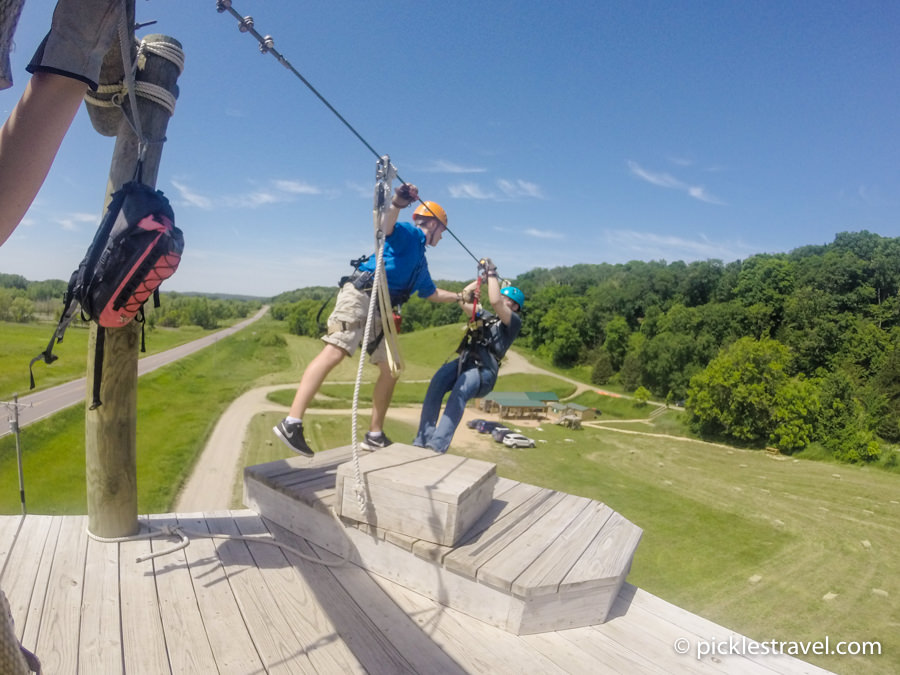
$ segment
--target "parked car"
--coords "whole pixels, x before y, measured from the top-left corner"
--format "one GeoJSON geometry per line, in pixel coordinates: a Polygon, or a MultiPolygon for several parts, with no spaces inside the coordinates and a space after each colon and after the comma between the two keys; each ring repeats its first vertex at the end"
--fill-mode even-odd
{"type": "Polygon", "coordinates": [[[477,419],[468,420],[470,421],[466,422],[467,427],[472,429],[476,429],[478,424],[484,422],[485,422],[485,420],[480,418],[475,418],[477,419]]]}
{"type": "Polygon", "coordinates": [[[481,420],[476,428],[479,433],[491,433],[494,429],[498,427],[503,426],[501,422],[481,420]]]}
{"type": "Polygon", "coordinates": [[[535,441],[521,434],[515,433],[509,433],[504,436],[502,441],[505,446],[517,448],[535,447],[535,441]]]}
{"type": "Polygon", "coordinates": [[[491,432],[493,439],[498,442],[501,442],[503,438],[506,434],[511,433],[511,431],[508,427],[503,426],[499,426],[494,428],[491,432]]]}

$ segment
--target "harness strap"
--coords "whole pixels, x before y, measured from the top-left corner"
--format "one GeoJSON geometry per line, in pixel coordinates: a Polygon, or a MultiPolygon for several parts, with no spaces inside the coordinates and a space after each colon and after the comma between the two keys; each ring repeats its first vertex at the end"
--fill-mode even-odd
{"type": "Polygon", "coordinates": [[[103,404],[100,399],[100,390],[102,382],[102,370],[104,354],[105,338],[106,329],[98,324],[95,347],[94,364],[93,383],[92,402],[89,409],[94,410],[103,404]]]}

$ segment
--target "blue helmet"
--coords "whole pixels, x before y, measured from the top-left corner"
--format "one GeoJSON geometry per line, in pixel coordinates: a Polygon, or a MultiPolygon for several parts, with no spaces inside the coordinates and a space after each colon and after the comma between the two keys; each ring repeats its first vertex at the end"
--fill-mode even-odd
{"type": "Polygon", "coordinates": [[[518,287],[508,286],[501,289],[501,294],[516,302],[521,310],[524,306],[524,294],[518,287]]]}

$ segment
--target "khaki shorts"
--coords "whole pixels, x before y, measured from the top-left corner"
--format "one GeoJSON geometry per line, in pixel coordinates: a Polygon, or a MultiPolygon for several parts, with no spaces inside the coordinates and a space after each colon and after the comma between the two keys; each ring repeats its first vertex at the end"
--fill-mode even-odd
{"type": "Polygon", "coordinates": [[[42,71],[67,76],[87,83],[92,89],[96,90],[104,57],[109,48],[118,40],[118,24],[124,8],[123,0],[59,0],[54,11],[50,31],[40,45],[26,69],[31,73],[42,71]]]}
{"type": "MultiPolygon", "coordinates": [[[[370,294],[356,289],[352,283],[345,283],[338,294],[335,307],[328,319],[328,333],[321,339],[340,348],[352,356],[363,340],[370,298],[370,294]]],[[[383,333],[379,309],[376,305],[369,337],[370,344],[383,333]]],[[[387,359],[385,339],[378,339],[378,345],[370,357],[372,364],[384,363],[387,359]]]]}

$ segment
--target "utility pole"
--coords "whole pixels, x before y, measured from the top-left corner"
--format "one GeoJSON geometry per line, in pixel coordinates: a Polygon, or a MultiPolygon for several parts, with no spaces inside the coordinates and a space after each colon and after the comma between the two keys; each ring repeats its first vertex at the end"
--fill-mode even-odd
{"type": "Polygon", "coordinates": [[[24,406],[18,402],[18,394],[15,393],[12,402],[6,401],[0,401],[0,405],[5,405],[10,412],[11,416],[9,420],[10,428],[11,432],[15,435],[20,499],[23,516],[27,514],[25,494],[22,455],[20,442],[19,423],[19,408],[24,406]]]}
{"type": "MultiPolygon", "coordinates": [[[[91,411],[90,386],[87,394],[85,433],[88,529],[95,536],[111,538],[133,535],[138,532],[136,450],[137,424],[137,363],[141,328],[137,321],[133,321],[122,328],[106,329],[100,392],[102,405],[91,411]]],[[[113,193],[133,177],[138,160],[140,143],[126,117],[120,113],[118,120],[103,112],[90,114],[96,130],[106,136],[118,121],[104,209],[113,193]]],[[[141,129],[146,141],[142,175],[142,182],[155,187],[168,122],[171,112],[157,101],[138,95],[136,99],[141,129]]],[[[149,49],[135,75],[140,93],[140,83],[151,83],[177,97],[177,80],[182,67],[149,49]]],[[[161,35],[149,35],[142,41],[147,45],[162,46],[180,52],[181,46],[176,39],[161,35]]],[[[92,323],[88,347],[87,372],[93,373],[98,325],[92,323]]],[[[122,60],[116,49],[112,49],[105,60],[104,69],[118,59],[120,70],[122,60]]],[[[134,26],[134,8],[131,2],[126,25],[134,26]]],[[[121,105],[125,111],[133,110],[128,100],[121,105]]],[[[133,28],[128,38],[134,42],[133,28]]]]}

